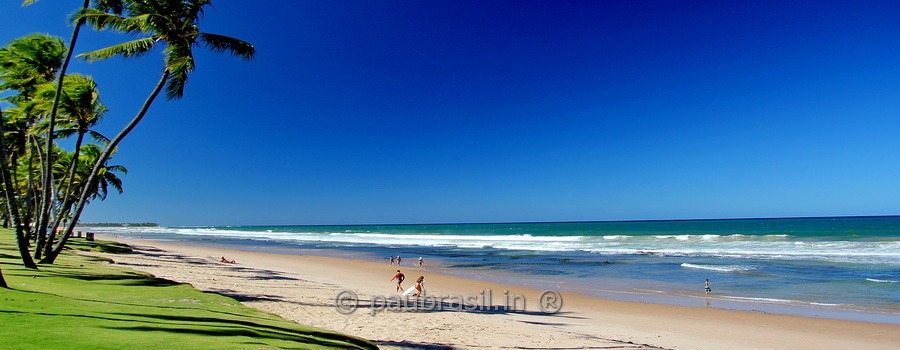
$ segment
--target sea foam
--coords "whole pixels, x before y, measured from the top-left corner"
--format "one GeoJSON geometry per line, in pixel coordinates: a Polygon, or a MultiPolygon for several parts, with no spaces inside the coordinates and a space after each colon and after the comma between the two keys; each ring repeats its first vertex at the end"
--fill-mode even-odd
{"type": "Polygon", "coordinates": [[[752,270],[757,269],[753,266],[745,265],[707,265],[687,263],[682,263],[680,266],[687,268],[707,270],[723,272],[740,272],[752,270]]]}

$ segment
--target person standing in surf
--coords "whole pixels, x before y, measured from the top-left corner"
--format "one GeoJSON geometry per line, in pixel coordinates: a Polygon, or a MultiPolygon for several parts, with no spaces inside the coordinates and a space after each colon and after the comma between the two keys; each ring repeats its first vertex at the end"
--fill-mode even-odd
{"type": "Polygon", "coordinates": [[[709,282],[709,279],[706,279],[705,281],[705,285],[704,290],[705,288],[705,294],[708,295],[710,294],[711,290],[709,282]]]}

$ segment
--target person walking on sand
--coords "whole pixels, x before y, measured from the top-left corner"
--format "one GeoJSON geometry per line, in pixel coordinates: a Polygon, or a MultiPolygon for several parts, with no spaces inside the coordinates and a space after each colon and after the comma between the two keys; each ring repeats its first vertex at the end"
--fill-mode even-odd
{"type": "Polygon", "coordinates": [[[402,258],[400,258],[402,257],[398,255],[397,258],[397,265],[400,266],[402,258]]]}
{"type": "Polygon", "coordinates": [[[403,290],[401,284],[405,278],[405,275],[399,270],[397,270],[397,273],[392,277],[391,281],[397,280],[397,284],[396,288],[397,292],[403,292],[403,290]]]}
{"type": "Polygon", "coordinates": [[[392,256],[390,256],[389,262],[392,267],[394,264],[394,257],[392,256]]]}
{"type": "Polygon", "coordinates": [[[419,257],[418,260],[418,266],[419,268],[423,268],[424,266],[424,261],[422,257],[419,257]]]}
{"type": "Polygon", "coordinates": [[[711,290],[709,282],[709,279],[706,279],[705,281],[705,285],[704,290],[705,288],[705,294],[708,295],[710,294],[711,290]]]}

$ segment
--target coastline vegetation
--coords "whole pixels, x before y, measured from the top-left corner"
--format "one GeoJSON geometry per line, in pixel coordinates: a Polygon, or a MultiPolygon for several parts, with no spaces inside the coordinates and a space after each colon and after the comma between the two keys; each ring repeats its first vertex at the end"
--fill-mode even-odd
{"type": "Polygon", "coordinates": [[[102,349],[176,348],[189,344],[192,349],[258,349],[262,348],[361,349],[378,349],[369,341],[299,324],[243,305],[231,298],[211,293],[204,293],[187,284],[156,278],[149,274],[115,266],[105,259],[75,254],[74,251],[95,251],[126,254],[131,250],[127,245],[111,242],[74,239],[55,264],[36,270],[17,264],[16,250],[11,229],[0,229],[0,265],[4,266],[9,288],[0,290],[3,308],[0,314],[0,334],[4,349],[102,349]]]}
{"type": "MultiPolygon", "coordinates": [[[[36,269],[39,264],[53,264],[71,236],[85,207],[93,201],[105,199],[111,190],[123,192],[123,181],[119,176],[128,172],[124,165],[110,164],[120,142],[137,127],[161,92],[170,100],[183,98],[188,78],[196,66],[194,49],[201,47],[217,53],[226,53],[245,61],[254,59],[255,49],[250,43],[228,36],[201,31],[200,23],[206,8],[211,7],[211,0],[84,0],[82,8],[69,17],[74,29],[67,44],[62,38],[46,34],[29,34],[14,40],[0,48],[0,195],[0,224],[14,229],[19,255],[25,267],[36,269]],[[87,75],[67,73],[69,64],[73,56],[92,62],[113,58],[136,58],[153,52],[162,53],[161,77],[129,121],[118,112],[112,114],[102,103],[99,84],[87,75]],[[128,35],[127,41],[97,50],[76,54],[76,43],[84,26],[97,30],[107,30],[128,35]],[[110,138],[96,131],[102,120],[123,125],[117,134],[110,138]]],[[[23,5],[33,4],[38,0],[24,0],[23,5]]]]}
{"type": "MultiPolygon", "coordinates": [[[[232,37],[200,31],[200,21],[211,0],[83,0],[83,7],[69,18],[74,28],[67,44],[62,38],[46,34],[29,34],[0,45],[0,225],[0,296],[2,303],[0,336],[4,349],[167,348],[189,346],[193,349],[329,348],[378,348],[369,341],[309,327],[242,305],[230,297],[198,291],[188,284],[156,278],[148,274],[113,266],[105,259],[74,254],[71,250],[97,250],[127,254],[129,247],[110,242],[69,241],[84,209],[91,201],[104,200],[110,191],[124,192],[120,175],[128,173],[124,166],[110,163],[121,141],[137,127],[161,92],[170,100],[183,98],[189,74],[196,68],[194,49],[200,47],[248,61],[255,57],[253,45],[232,37]],[[117,57],[134,59],[153,52],[162,53],[161,77],[130,120],[108,110],[101,101],[99,84],[87,75],[67,73],[73,55],[91,62],[117,57]],[[102,49],[75,55],[77,40],[84,25],[97,30],[108,30],[128,35],[133,39],[102,49]],[[123,125],[112,139],[96,131],[102,119],[123,125]]],[[[159,226],[154,223],[100,223],[93,226],[159,226]]],[[[38,1],[24,0],[23,7],[38,1]]]]}
{"type": "Polygon", "coordinates": [[[161,226],[157,223],[149,222],[145,222],[141,223],[80,223],[79,226],[84,227],[157,227],[161,226]]]}

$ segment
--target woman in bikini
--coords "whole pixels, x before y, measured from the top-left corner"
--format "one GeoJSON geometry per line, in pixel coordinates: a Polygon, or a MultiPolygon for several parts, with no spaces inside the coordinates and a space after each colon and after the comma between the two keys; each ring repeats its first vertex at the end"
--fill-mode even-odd
{"type": "Polygon", "coordinates": [[[425,295],[424,294],[424,284],[423,286],[424,280],[424,276],[420,276],[416,281],[415,288],[416,291],[414,295],[418,296],[417,297],[425,295]]]}

